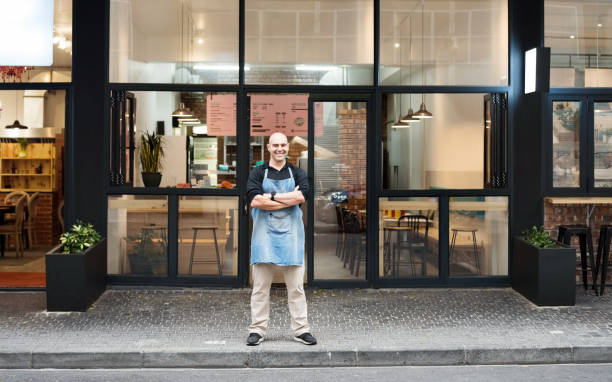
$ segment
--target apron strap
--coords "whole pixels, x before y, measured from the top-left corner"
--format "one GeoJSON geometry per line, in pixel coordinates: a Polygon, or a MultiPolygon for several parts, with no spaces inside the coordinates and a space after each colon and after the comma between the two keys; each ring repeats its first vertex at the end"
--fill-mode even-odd
{"type": "Polygon", "coordinates": [[[293,178],[293,173],[292,175],[291,167],[288,167],[289,175],[290,173],[290,178],[293,178]]]}
{"type": "Polygon", "coordinates": [[[264,177],[263,179],[264,181],[267,177],[268,173],[268,168],[266,168],[264,173],[264,177]]]}

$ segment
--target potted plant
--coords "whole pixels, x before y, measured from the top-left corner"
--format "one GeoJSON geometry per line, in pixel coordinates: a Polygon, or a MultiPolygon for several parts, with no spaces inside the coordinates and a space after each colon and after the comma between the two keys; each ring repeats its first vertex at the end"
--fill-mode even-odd
{"type": "Polygon", "coordinates": [[[154,132],[150,133],[146,132],[141,136],[140,145],[140,152],[139,152],[142,169],[142,176],[143,182],[146,187],[158,187],[161,181],[161,160],[164,154],[163,147],[163,137],[154,132]]]}
{"type": "Polygon", "coordinates": [[[166,275],[166,250],[164,242],[156,243],[149,232],[144,230],[142,236],[138,238],[132,238],[128,241],[131,243],[129,252],[128,253],[128,258],[130,266],[130,273],[133,275],[166,275]]]}
{"type": "Polygon", "coordinates": [[[23,158],[27,157],[26,156],[26,151],[29,141],[28,143],[28,139],[24,138],[17,138],[17,142],[19,143],[20,148],[18,152],[18,157],[23,158]]]}
{"type": "Polygon", "coordinates": [[[512,265],[512,287],[517,291],[537,305],[542,306],[575,306],[576,277],[575,279],[576,259],[575,249],[569,246],[551,239],[548,233],[541,227],[533,226],[520,236],[514,237],[514,247],[512,265]]]}
{"type": "Polygon", "coordinates": [[[86,224],[79,221],[68,231],[62,234],[59,245],[46,254],[47,289],[47,311],[86,311],[105,289],[106,264],[106,242],[94,228],[91,224],[86,224]]]}

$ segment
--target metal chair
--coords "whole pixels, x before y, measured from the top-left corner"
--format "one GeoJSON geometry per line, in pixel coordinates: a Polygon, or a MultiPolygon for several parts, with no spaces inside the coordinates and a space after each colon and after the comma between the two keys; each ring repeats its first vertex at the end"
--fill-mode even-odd
{"type": "Polygon", "coordinates": [[[476,233],[479,229],[471,228],[452,228],[452,236],[450,248],[449,253],[449,262],[451,264],[456,244],[456,237],[459,232],[467,232],[471,233],[473,245],[473,249],[474,265],[478,275],[481,275],[481,271],[479,257],[476,233]]]}
{"type": "Polygon", "coordinates": [[[610,244],[612,240],[612,225],[602,225],[600,228],[600,234],[598,242],[598,247],[596,263],[594,275],[594,287],[597,292],[597,286],[596,284],[599,271],[601,265],[601,283],[599,295],[603,295],[605,290],[606,278],[607,269],[610,264],[609,262],[610,244]]]}
{"type": "Polygon", "coordinates": [[[416,267],[415,258],[418,254],[421,264],[421,275],[427,275],[426,262],[426,258],[428,251],[428,231],[429,227],[427,217],[423,215],[402,215],[397,219],[396,241],[393,245],[393,254],[392,256],[395,276],[399,274],[399,268],[404,264],[410,265],[412,271],[412,275],[416,277],[416,267]],[[409,257],[407,261],[401,259],[402,250],[408,250],[409,257]],[[406,225],[402,225],[402,221],[406,221],[406,225]]]}
{"type": "Polygon", "coordinates": [[[35,242],[36,233],[35,229],[35,222],[37,214],[37,210],[39,198],[39,192],[35,192],[35,193],[28,197],[27,204],[27,212],[26,217],[24,223],[24,229],[27,235],[26,238],[26,247],[32,247],[35,242]]]}
{"type": "Polygon", "coordinates": [[[193,238],[190,258],[189,267],[189,274],[192,275],[192,269],[194,264],[216,264],[218,269],[218,274],[222,276],[222,266],[220,254],[218,245],[217,236],[217,226],[193,226],[193,238]],[[196,243],[197,237],[197,233],[201,230],[208,230],[212,231],[214,242],[216,254],[216,260],[194,260],[196,243]]]}

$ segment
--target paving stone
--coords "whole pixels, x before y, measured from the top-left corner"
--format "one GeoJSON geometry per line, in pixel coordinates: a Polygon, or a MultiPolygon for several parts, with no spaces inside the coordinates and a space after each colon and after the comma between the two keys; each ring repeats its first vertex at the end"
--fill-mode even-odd
{"type": "Polygon", "coordinates": [[[285,363],[309,365],[391,364],[520,363],[547,362],[612,362],[612,293],[597,298],[592,291],[577,290],[575,307],[539,308],[509,288],[473,289],[308,289],[307,293],[309,320],[319,345],[308,347],[292,340],[285,289],[272,289],[270,328],[263,344],[254,348],[245,346],[249,321],[250,289],[109,289],[87,312],[0,311],[0,364],[5,364],[10,357],[35,367],[49,367],[64,362],[70,367],[99,367],[110,361],[128,367],[140,363],[141,367],[242,367],[281,366],[285,363]]]}

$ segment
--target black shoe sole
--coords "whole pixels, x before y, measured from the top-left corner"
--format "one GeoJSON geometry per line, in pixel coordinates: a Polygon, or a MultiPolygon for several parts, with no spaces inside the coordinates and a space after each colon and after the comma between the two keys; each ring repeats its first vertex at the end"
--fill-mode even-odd
{"type": "Polygon", "coordinates": [[[257,341],[258,342],[252,343],[247,342],[246,346],[256,346],[260,344],[264,341],[264,338],[263,337],[261,338],[257,341]]]}
{"type": "Polygon", "coordinates": [[[316,345],[317,343],[316,341],[311,343],[305,341],[297,337],[294,337],[294,340],[303,344],[308,345],[316,345]]]}

